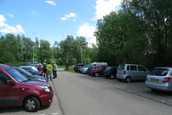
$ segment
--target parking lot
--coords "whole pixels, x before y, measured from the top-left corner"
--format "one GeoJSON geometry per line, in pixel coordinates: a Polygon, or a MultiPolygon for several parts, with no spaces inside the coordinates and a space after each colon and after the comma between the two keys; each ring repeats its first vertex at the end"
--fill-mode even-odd
{"type": "Polygon", "coordinates": [[[106,79],[106,78],[102,76],[98,78],[89,76],[88,75],[84,75],[82,76],[89,77],[92,79],[97,80],[101,82],[105,82],[109,84],[107,85],[113,86],[111,87],[117,88],[124,91],[137,95],[142,97],[156,101],[161,103],[166,104],[170,106],[172,106],[172,93],[168,92],[164,92],[156,91],[158,92],[153,91],[150,89],[146,87],[145,86],[145,82],[143,81],[134,81],[130,83],[123,82],[119,81],[116,79],[106,79]]]}

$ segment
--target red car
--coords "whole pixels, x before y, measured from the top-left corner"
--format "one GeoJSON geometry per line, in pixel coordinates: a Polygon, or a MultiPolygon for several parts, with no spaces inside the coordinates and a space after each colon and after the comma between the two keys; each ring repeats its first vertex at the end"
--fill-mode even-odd
{"type": "Polygon", "coordinates": [[[100,65],[92,67],[91,71],[91,75],[96,77],[100,77],[99,76],[104,74],[104,69],[105,71],[108,66],[106,65],[100,65]]]}
{"type": "Polygon", "coordinates": [[[0,64],[0,107],[18,106],[22,106],[28,111],[33,112],[37,111],[40,107],[41,106],[46,105],[50,105],[52,101],[53,97],[53,91],[51,85],[46,82],[40,81],[29,80],[12,67],[4,64],[0,64]]]}

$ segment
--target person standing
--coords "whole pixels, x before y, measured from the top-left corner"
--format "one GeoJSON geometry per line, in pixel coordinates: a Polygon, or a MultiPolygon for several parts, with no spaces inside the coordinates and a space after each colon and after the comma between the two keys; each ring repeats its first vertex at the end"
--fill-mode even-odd
{"type": "Polygon", "coordinates": [[[38,71],[42,71],[42,64],[40,63],[38,67],[38,71]]]}
{"type": "Polygon", "coordinates": [[[47,69],[46,81],[47,81],[48,83],[49,77],[51,82],[52,80],[52,74],[51,76],[53,67],[50,63],[49,61],[46,67],[47,69]]]}
{"type": "Polygon", "coordinates": [[[54,77],[52,78],[57,78],[57,66],[55,62],[53,60],[53,75],[54,77]]]}
{"type": "Polygon", "coordinates": [[[47,77],[45,76],[47,72],[46,63],[44,63],[43,71],[44,75],[44,79],[45,78],[47,77]]]}

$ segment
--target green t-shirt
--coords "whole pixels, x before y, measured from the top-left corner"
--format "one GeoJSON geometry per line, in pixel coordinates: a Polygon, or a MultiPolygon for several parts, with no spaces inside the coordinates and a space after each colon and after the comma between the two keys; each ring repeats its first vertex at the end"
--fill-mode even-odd
{"type": "Polygon", "coordinates": [[[45,67],[47,68],[47,72],[48,73],[52,73],[53,66],[50,64],[49,64],[45,67]],[[48,70],[52,70],[50,71],[48,71],[48,70]]]}
{"type": "Polygon", "coordinates": [[[57,70],[57,66],[54,62],[53,66],[53,70],[56,71],[57,70]]]}

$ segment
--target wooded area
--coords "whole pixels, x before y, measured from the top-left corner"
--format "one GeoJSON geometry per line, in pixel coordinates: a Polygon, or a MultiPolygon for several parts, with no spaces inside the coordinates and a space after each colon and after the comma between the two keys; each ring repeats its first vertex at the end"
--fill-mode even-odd
{"type": "Polygon", "coordinates": [[[135,63],[144,65],[150,69],[157,66],[172,66],[172,49],[171,51],[172,45],[172,1],[170,0],[125,0],[122,5],[122,9],[117,12],[112,12],[106,16],[102,19],[98,20],[97,25],[97,32],[95,32],[96,37],[98,42],[99,54],[98,54],[102,60],[117,66],[120,63],[135,63]]]}
{"type": "Polygon", "coordinates": [[[73,35],[68,35],[67,38],[59,43],[56,40],[54,44],[51,48],[49,41],[43,40],[39,40],[36,37],[34,42],[29,38],[19,35],[15,36],[12,34],[6,34],[5,36],[1,36],[0,41],[0,63],[13,64],[18,64],[26,62],[32,62],[33,54],[33,49],[35,49],[36,54],[35,61],[40,62],[38,61],[44,62],[44,60],[48,61],[57,60],[57,64],[64,64],[66,59],[68,59],[70,64],[81,63],[90,63],[94,61],[99,61],[108,62],[109,65],[117,65],[120,63],[134,63],[141,64],[150,69],[157,66],[172,66],[172,27],[172,0],[124,0],[122,5],[122,9],[116,12],[112,12],[101,19],[97,20],[97,30],[95,34],[97,41],[97,46],[93,44],[93,48],[88,48],[86,40],[84,37],[79,37],[73,38],[73,35]]]}

